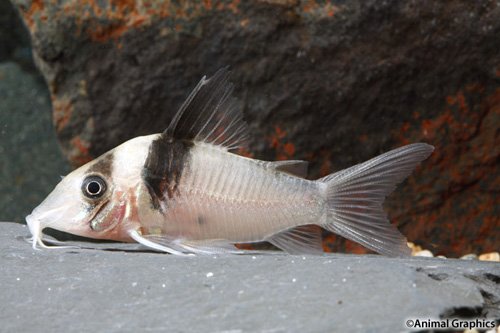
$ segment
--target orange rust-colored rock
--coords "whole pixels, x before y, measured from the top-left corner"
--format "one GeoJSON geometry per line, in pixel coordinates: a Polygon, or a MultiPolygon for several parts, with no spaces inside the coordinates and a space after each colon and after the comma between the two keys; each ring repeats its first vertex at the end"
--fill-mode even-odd
{"type": "Polygon", "coordinates": [[[56,128],[57,131],[61,131],[63,128],[69,124],[70,120],[71,113],[73,109],[73,105],[63,99],[60,99],[52,97],[53,103],[52,108],[53,106],[53,117],[56,128]]]}
{"type": "Polygon", "coordinates": [[[400,211],[398,215],[394,216],[396,221],[408,227],[403,229],[410,239],[420,239],[422,234],[426,235],[426,241],[434,246],[433,252],[456,255],[468,252],[492,251],[498,248],[497,236],[500,226],[500,197],[494,193],[498,193],[500,181],[498,162],[500,158],[500,138],[498,131],[500,120],[500,88],[489,93],[477,83],[460,90],[455,94],[446,96],[446,103],[443,111],[437,116],[427,119],[420,119],[420,125],[411,126],[413,130],[394,131],[394,135],[405,143],[425,137],[427,142],[438,147],[427,163],[428,174],[423,176],[419,182],[417,177],[409,179],[409,188],[421,193],[414,202],[409,202],[400,196],[391,198],[391,207],[393,211],[400,211]],[[450,241],[445,248],[441,245],[444,236],[450,241]],[[420,210],[418,218],[413,218],[415,206],[420,210]]]}
{"type": "Polygon", "coordinates": [[[286,133],[282,131],[278,125],[275,125],[276,134],[271,137],[265,136],[269,143],[270,147],[277,151],[276,160],[287,160],[292,158],[295,152],[295,146],[290,142],[283,143],[282,140],[286,137],[286,133]]]}

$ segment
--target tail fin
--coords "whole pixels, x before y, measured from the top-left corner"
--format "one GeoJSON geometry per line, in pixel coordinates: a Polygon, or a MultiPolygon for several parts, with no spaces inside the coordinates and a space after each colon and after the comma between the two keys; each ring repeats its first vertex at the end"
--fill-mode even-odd
{"type": "Polygon", "coordinates": [[[321,226],[328,230],[354,241],[381,254],[392,256],[410,255],[411,251],[407,244],[407,240],[388,219],[382,208],[382,204],[386,196],[394,190],[397,184],[406,178],[418,164],[429,156],[433,152],[434,147],[424,143],[416,143],[399,148],[383,154],[368,161],[320,179],[319,181],[326,183],[326,194],[329,207],[326,220],[321,226]]]}

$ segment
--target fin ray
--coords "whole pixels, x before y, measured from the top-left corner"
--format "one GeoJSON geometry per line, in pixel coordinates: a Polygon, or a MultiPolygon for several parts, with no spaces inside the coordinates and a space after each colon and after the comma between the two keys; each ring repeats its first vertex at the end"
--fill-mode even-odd
{"type": "Polygon", "coordinates": [[[232,95],[234,88],[233,84],[229,80],[230,73],[227,67],[219,70],[210,78],[203,77],[195,88],[188,97],[174,117],[168,128],[164,131],[162,135],[169,140],[173,139],[188,140],[213,144],[222,146],[229,150],[245,146],[249,136],[249,131],[248,124],[244,121],[241,109],[237,107],[236,99],[232,95]]]}
{"type": "Polygon", "coordinates": [[[189,241],[185,240],[181,241],[181,245],[187,250],[193,253],[198,254],[240,254],[244,252],[235,247],[234,244],[228,242],[224,240],[216,239],[212,240],[194,241],[189,241]]]}
{"type": "Polygon", "coordinates": [[[202,255],[221,254],[238,254],[243,252],[236,248],[233,244],[221,239],[214,239],[199,241],[191,241],[166,235],[141,235],[136,231],[134,230],[129,232],[130,236],[139,243],[145,246],[162,252],[166,252],[177,255],[181,255],[198,254],[202,255]]]}
{"type": "Polygon", "coordinates": [[[128,233],[132,239],[141,244],[147,247],[154,249],[158,251],[165,252],[176,255],[186,255],[175,243],[173,238],[169,239],[165,238],[164,237],[163,242],[159,242],[149,238],[151,237],[141,235],[136,230],[132,230],[128,232],[128,233]]]}
{"type": "Polygon", "coordinates": [[[319,227],[312,225],[305,225],[288,229],[268,237],[266,240],[282,250],[291,254],[308,254],[319,255],[323,254],[321,231],[319,227]]]}
{"type": "Polygon", "coordinates": [[[326,184],[326,193],[329,209],[326,221],[320,225],[326,229],[356,242],[379,253],[390,256],[410,255],[411,250],[407,245],[407,240],[389,220],[382,206],[385,197],[393,191],[398,183],[405,179],[421,161],[427,158],[434,149],[431,145],[420,143],[401,147],[376,157],[368,161],[320,179],[319,181],[326,184]]]}

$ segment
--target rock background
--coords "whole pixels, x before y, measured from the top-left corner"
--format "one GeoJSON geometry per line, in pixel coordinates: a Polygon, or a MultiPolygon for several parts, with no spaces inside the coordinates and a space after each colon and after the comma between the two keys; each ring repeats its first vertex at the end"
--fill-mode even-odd
{"type": "Polygon", "coordinates": [[[28,33],[24,27],[14,7],[6,0],[0,0],[0,220],[16,221],[21,222],[28,213],[44,199],[61,177],[72,169],[60,150],[52,123],[52,113],[50,96],[43,78],[39,73],[33,63],[28,33]]]}
{"type": "MultiPolygon", "coordinates": [[[[146,2],[104,0],[76,1],[12,0],[30,32],[35,60],[49,87],[57,136],[67,158],[75,167],[130,138],[163,130],[179,106],[203,74],[211,74],[221,67],[231,65],[238,98],[253,131],[253,138],[248,149],[240,152],[261,159],[305,159],[311,162],[310,179],[350,166],[405,143],[424,141],[436,146],[436,151],[388,201],[386,206],[390,216],[410,240],[447,256],[497,250],[500,239],[500,171],[498,167],[500,156],[500,4],[494,1],[449,0],[436,2],[381,0],[333,1],[193,1],[175,2],[155,0],[146,2]]],[[[364,252],[362,248],[342,239],[325,234],[325,247],[335,251],[364,252]]]]}

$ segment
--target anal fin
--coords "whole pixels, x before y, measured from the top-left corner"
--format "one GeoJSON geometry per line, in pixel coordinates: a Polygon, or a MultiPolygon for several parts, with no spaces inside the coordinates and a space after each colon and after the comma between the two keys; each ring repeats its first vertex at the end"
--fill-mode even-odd
{"type": "Polygon", "coordinates": [[[266,240],[275,246],[291,254],[304,254],[321,255],[323,252],[321,232],[321,228],[314,225],[305,225],[296,227],[280,232],[269,237],[266,240]]]}

